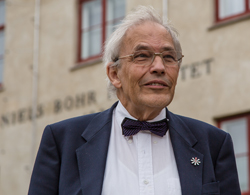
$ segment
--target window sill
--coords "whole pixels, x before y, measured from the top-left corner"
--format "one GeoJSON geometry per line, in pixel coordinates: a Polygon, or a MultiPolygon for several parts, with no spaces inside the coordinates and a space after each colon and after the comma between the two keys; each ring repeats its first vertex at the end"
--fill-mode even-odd
{"type": "Polygon", "coordinates": [[[216,122],[220,122],[219,123],[223,121],[232,120],[244,117],[250,116],[250,111],[248,110],[247,110],[243,112],[233,113],[221,116],[217,116],[213,118],[216,122]]]}
{"type": "Polygon", "coordinates": [[[235,18],[228,20],[215,23],[215,24],[208,28],[209,31],[213,30],[229,25],[245,20],[250,19],[250,15],[248,12],[248,14],[235,18]]]}
{"type": "Polygon", "coordinates": [[[102,62],[102,58],[100,56],[99,58],[95,58],[95,59],[83,62],[78,62],[74,65],[76,66],[71,67],[70,70],[70,71],[74,71],[85,67],[97,64],[101,62],[102,62]]]}

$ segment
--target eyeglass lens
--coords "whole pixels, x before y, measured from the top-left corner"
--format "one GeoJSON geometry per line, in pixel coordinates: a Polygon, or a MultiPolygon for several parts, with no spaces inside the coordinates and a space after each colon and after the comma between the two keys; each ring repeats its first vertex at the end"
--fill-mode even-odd
{"type": "Polygon", "coordinates": [[[136,51],[133,56],[133,62],[137,64],[146,66],[151,64],[154,60],[155,56],[160,56],[162,59],[164,64],[167,65],[174,65],[178,64],[177,52],[173,50],[163,51],[165,52],[159,53],[155,53],[151,51],[147,50],[139,50],[141,51],[136,51]]]}

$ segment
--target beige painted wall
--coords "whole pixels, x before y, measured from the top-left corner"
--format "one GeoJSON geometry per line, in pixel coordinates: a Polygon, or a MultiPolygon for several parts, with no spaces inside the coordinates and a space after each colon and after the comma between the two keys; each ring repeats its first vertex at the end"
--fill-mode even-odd
{"type": "Polygon", "coordinates": [[[213,8],[214,6],[213,1],[204,1],[192,0],[187,2],[181,1],[169,1],[169,17],[180,33],[180,39],[182,44],[184,57],[183,62],[183,67],[189,66],[186,70],[186,79],[182,80],[180,76],[174,103],[169,107],[176,112],[206,121],[215,125],[213,118],[226,116],[241,113],[250,110],[250,100],[249,96],[250,88],[250,78],[247,76],[250,71],[250,42],[247,38],[250,30],[250,19],[242,21],[215,29],[209,30],[214,22],[213,16],[214,12],[213,8]],[[205,59],[214,59],[211,63],[211,74],[204,73],[205,65],[200,65],[199,69],[200,75],[195,78],[191,78],[190,73],[190,65],[197,62],[201,64],[205,59]]]}
{"type": "MultiPolygon", "coordinates": [[[[33,44],[34,28],[34,0],[9,0],[6,5],[6,49],[4,73],[4,90],[0,92],[0,139],[1,195],[27,194],[31,170],[33,164],[34,156],[39,144],[43,128],[48,124],[71,117],[103,110],[111,106],[116,99],[109,99],[106,88],[105,73],[102,63],[97,63],[72,71],[71,69],[76,63],[77,41],[77,1],[59,0],[41,0],[40,45],[39,49],[38,100],[39,105],[35,139],[33,136],[32,124],[29,118],[31,105],[32,82],[33,44]]],[[[175,113],[196,118],[216,125],[214,118],[243,112],[250,110],[249,86],[250,58],[249,29],[250,19],[212,30],[208,30],[213,24],[213,1],[186,0],[168,0],[168,14],[169,18],[180,33],[180,39],[182,44],[184,57],[174,101],[168,108],[175,113]],[[203,60],[213,59],[210,63],[210,74],[206,69],[208,65],[203,60]],[[191,67],[198,63],[196,72],[192,76],[191,67]]],[[[161,13],[163,2],[159,0],[135,1],[127,0],[127,12],[139,4],[152,5],[161,13]]]]}
{"type": "MultiPolygon", "coordinates": [[[[1,119],[3,114],[30,105],[31,97],[30,99],[31,91],[31,80],[32,50],[33,42],[32,38],[33,34],[33,13],[34,3],[31,1],[26,1],[12,1],[6,2],[6,11],[5,46],[6,50],[5,55],[4,78],[4,89],[0,94],[0,107],[1,119]]],[[[26,170],[30,164],[30,145],[31,139],[30,135],[31,129],[29,123],[10,126],[6,128],[1,124],[0,129],[1,145],[0,152],[1,174],[1,194],[5,195],[10,194],[19,194],[19,192],[23,194],[27,191],[27,183],[31,174],[26,170]]]]}

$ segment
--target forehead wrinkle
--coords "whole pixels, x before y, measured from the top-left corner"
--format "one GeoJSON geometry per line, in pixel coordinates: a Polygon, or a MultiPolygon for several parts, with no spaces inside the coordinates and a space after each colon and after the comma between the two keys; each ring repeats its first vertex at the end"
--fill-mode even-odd
{"type": "MultiPolygon", "coordinates": [[[[138,44],[133,50],[133,51],[146,50],[154,51],[153,47],[146,45],[142,44],[138,44]]],[[[164,46],[160,48],[160,50],[161,52],[166,51],[174,50],[175,49],[171,46],[164,46]]]]}
{"type": "Polygon", "coordinates": [[[135,33],[133,37],[130,37],[129,41],[127,41],[136,45],[133,47],[133,51],[143,50],[160,51],[162,52],[163,51],[175,50],[172,38],[170,34],[169,33],[165,34],[159,38],[159,35],[158,38],[154,36],[151,36],[151,34],[139,34],[135,33]],[[137,34],[138,40],[137,42],[136,40],[136,36],[137,34]],[[133,39],[134,37],[135,39],[133,39]]]}
{"type": "Polygon", "coordinates": [[[146,23],[134,26],[132,28],[128,29],[124,36],[123,41],[123,46],[120,51],[120,54],[124,52],[125,53],[130,52],[128,51],[125,52],[127,49],[131,51],[143,50],[164,51],[172,49],[173,51],[174,47],[172,38],[170,34],[165,28],[163,30],[163,28],[159,30],[158,26],[159,27],[162,28],[158,24],[149,22],[146,23]],[[158,34],[152,29],[152,25],[157,27],[157,32],[158,34]]]}
{"type": "Polygon", "coordinates": [[[162,52],[163,51],[175,50],[174,47],[170,46],[165,46],[162,48],[162,52]]]}
{"type": "Polygon", "coordinates": [[[142,44],[138,44],[133,50],[135,51],[142,50],[152,50],[150,46],[147,46],[142,44]]]}

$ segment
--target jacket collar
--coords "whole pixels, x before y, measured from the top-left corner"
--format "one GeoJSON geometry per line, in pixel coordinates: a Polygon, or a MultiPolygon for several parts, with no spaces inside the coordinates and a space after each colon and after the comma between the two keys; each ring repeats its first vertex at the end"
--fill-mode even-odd
{"type": "Polygon", "coordinates": [[[182,195],[187,195],[200,194],[202,190],[202,181],[203,159],[203,154],[202,154],[193,148],[198,142],[196,138],[190,129],[180,116],[173,114],[167,110],[167,116],[169,120],[169,131],[172,144],[174,152],[180,180],[182,192],[182,195]],[[191,159],[197,157],[202,162],[198,165],[191,164],[191,159]]]}
{"type": "Polygon", "coordinates": [[[110,131],[111,129],[112,116],[114,108],[116,107],[118,102],[114,103],[111,108],[102,112],[98,113],[89,123],[88,127],[86,128],[82,134],[82,136],[86,141],[90,141],[96,135],[100,132],[103,132],[101,131],[105,126],[106,128],[106,125],[110,126],[110,131]]]}
{"type": "Polygon", "coordinates": [[[85,195],[100,195],[102,190],[102,186],[104,177],[108,148],[112,122],[112,116],[113,110],[117,104],[116,102],[111,108],[107,110],[96,115],[89,123],[89,124],[82,134],[82,136],[85,141],[85,143],[79,148],[76,151],[77,158],[81,183],[82,193],[85,195]]]}

